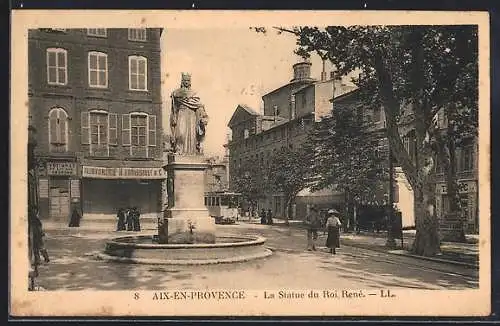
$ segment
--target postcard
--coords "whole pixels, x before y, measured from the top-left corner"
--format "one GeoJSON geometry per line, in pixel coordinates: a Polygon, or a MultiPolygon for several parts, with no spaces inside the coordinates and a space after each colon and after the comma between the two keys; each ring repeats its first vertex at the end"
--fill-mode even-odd
{"type": "Polygon", "coordinates": [[[11,122],[10,309],[12,316],[169,316],[488,316],[491,308],[490,223],[490,133],[489,18],[486,12],[353,11],[232,11],[12,10],[11,122]]]}

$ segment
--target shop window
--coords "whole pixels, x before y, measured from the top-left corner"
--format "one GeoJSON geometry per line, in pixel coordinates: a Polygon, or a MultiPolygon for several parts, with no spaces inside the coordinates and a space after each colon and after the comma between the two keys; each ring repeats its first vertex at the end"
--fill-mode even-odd
{"type": "Polygon", "coordinates": [[[88,57],[88,71],[89,87],[105,88],[109,87],[108,86],[108,65],[107,54],[99,52],[89,52],[88,57]]]}
{"type": "Polygon", "coordinates": [[[97,37],[107,37],[107,29],[105,28],[88,28],[87,31],[87,35],[97,37]]]}
{"type": "Polygon", "coordinates": [[[53,108],[49,113],[49,122],[48,126],[49,136],[49,152],[68,152],[68,116],[64,109],[60,108],[53,108]]]}
{"type": "Polygon", "coordinates": [[[129,89],[137,91],[147,91],[147,58],[140,56],[129,56],[129,89]]]}
{"type": "Polygon", "coordinates": [[[47,80],[48,84],[53,85],[67,85],[67,52],[65,49],[57,48],[48,48],[47,51],[47,80]]]}
{"type": "Polygon", "coordinates": [[[147,39],[147,37],[146,28],[133,28],[129,29],[128,30],[128,39],[132,41],[146,41],[147,39]]]}

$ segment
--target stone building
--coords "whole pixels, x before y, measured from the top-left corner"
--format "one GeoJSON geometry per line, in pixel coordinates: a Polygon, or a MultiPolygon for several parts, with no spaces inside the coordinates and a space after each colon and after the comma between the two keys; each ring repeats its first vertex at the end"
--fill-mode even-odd
{"type": "Polygon", "coordinates": [[[114,218],[119,207],[137,206],[144,217],[150,215],[155,217],[161,208],[161,183],[165,176],[162,167],[162,130],[160,56],[160,40],[162,29],[118,29],[91,28],[87,29],[33,29],[29,31],[29,49],[28,53],[29,71],[29,115],[37,131],[40,183],[40,212],[43,219],[66,222],[73,206],[80,209],[83,214],[82,224],[89,220],[114,218]]]}
{"type": "MultiPolygon", "coordinates": [[[[250,164],[264,168],[268,166],[273,154],[283,147],[301,146],[306,140],[307,132],[318,118],[331,111],[332,105],[330,101],[332,96],[336,97],[355,89],[355,86],[340,79],[333,78],[333,73],[328,80],[324,70],[320,80],[313,79],[310,74],[311,62],[300,62],[293,66],[293,79],[284,85],[262,96],[264,105],[263,114],[243,104],[237,106],[228,124],[232,132],[232,139],[225,145],[229,152],[229,175],[230,189],[235,191],[234,182],[243,172],[244,164],[250,164]]],[[[271,208],[276,216],[283,216],[285,209],[285,201],[282,194],[271,194],[259,201],[258,208],[271,208]]],[[[302,214],[296,210],[297,215],[302,214]]]]}
{"type": "Polygon", "coordinates": [[[228,163],[226,159],[217,157],[213,157],[206,159],[209,165],[206,171],[205,180],[205,192],[214,192],[227,191],[229,188],[229,184],[228,163]]]}
{"type": "MultiPolygon", "coordinates": [[[[456,148],[456,167],[462,210],[465,220],[465,231],[469,233],[477,233],[479,229],[478,202],[478,148],[477,137],[471,136],[464,141],[463,146],[456,148]]],[[[444,217],[449,211],[449,203],[447,195],[446,174],[440,161],[436,158],[436,214],[440,221],[441,229],[448,227],[444,217]]],[[[414,160],[416,154],[414,116],[412,110],[408,108],[402,111],[402,116],[400,120],[400,133],[403,138],[403,143],[413,158],[414,160]]],[[[446,115],[444,110],[440,110],[437,115],[437,124],[441,133],[445,133],[448,126],[446,115]]]]}

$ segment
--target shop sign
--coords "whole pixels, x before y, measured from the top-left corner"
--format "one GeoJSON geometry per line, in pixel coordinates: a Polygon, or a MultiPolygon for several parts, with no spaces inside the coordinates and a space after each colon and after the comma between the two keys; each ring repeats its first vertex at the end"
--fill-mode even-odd
{"type": "Polygon", "coordinates": [[[77,171],[76,163],[74,162],[47,162],[47,173],[48,175],[57,176],[65,176],[76,175],[77,171]]]}
{"type": "Polygon", "coordinates": [[[83,166],[82,176],[87,178],[114,179],[165,179],[165,174],[163,168],[113,168],[101,167],[83,166]]]}
{"type": "MultiPolygon", "coordinates": [[[[476,192],[476,186],[475,182],[469,182],[459,182],[458,185],[458,189],[459,193],[463,193],[476,192]]],[[[447,194],[447,185],[445,184],[441,184],[437,186],[437,192],[441,194],[447,194]]]]}

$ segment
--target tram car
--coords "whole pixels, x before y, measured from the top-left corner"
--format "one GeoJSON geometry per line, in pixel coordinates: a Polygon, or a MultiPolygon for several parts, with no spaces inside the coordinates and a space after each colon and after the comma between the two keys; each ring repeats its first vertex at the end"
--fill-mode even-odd
{"type": "Polygon", "coordinates": [[[205,193],[205,205],[209,212],[210,216],[214,218],[216,224],[234,224],[238,219],[240,215],[240,210],[241,194],[239,193],[223,191],[218,192],[209,192],[205,193]]]}

